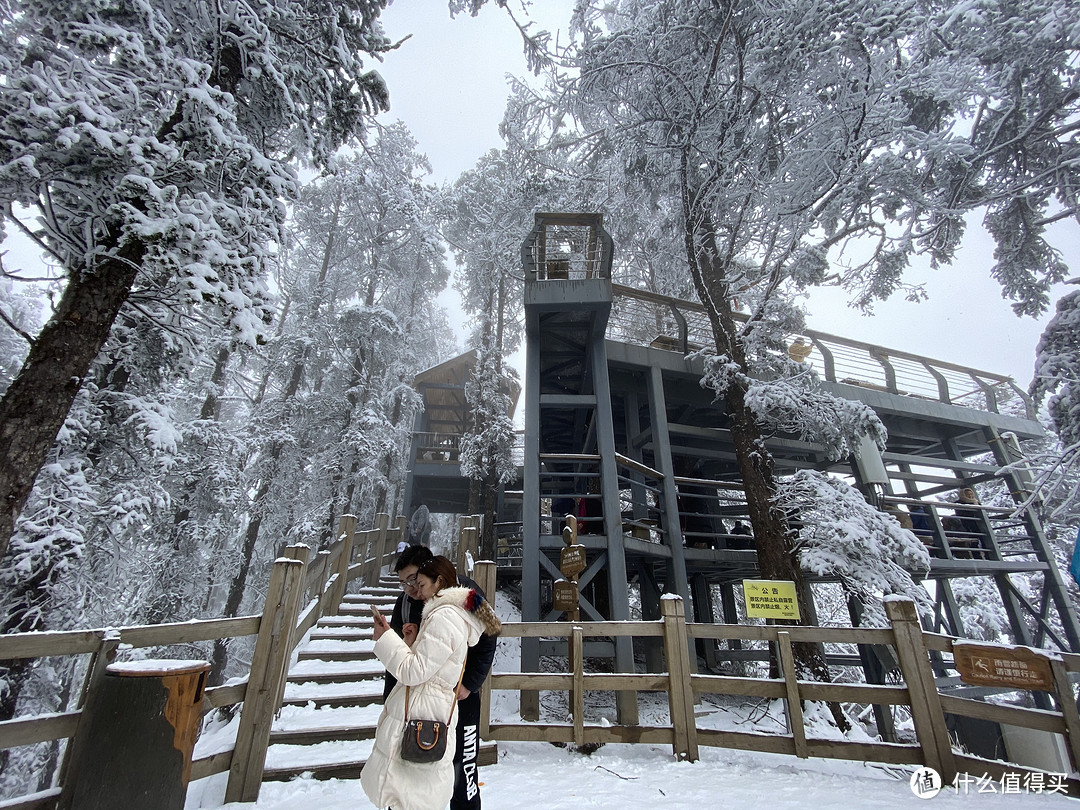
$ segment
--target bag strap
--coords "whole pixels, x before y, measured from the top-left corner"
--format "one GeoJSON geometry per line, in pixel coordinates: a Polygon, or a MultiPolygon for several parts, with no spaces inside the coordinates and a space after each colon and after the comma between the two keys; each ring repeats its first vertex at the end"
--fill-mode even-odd
{"type": "MultiPolygon", "coordinates": [[[[462,669],[452,697],[452,702],[450,715],[447,722],[448,726],[454,712],[457,702],[457,693],[463,679],[464,670],[467,662],[463,662],[462,669]]],[[[405,712],[404,714],[406,725],[409,721],[409,690],[411,687],[407,685],[405,695],[405,712]]]]}

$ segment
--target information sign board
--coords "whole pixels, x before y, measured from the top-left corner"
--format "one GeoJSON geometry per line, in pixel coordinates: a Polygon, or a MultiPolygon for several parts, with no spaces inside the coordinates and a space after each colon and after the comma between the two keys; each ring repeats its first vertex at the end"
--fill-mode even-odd
{"type": "Polygon", "coordinates": [[[953,648],[955,665],[963,682],[974,685],[995,686],[1012,686],[1031,690],[1052,691],[1055,685],[1049,656],[1029,648],[965,643],[954,643],[953,648]]]}
{"type": "Polygon", "coordinates": [[[753,580],[744,580],[743,585],[746,613],[748,617],[794,620],[801,620],[795,583],[790,581],[753,580]]]}

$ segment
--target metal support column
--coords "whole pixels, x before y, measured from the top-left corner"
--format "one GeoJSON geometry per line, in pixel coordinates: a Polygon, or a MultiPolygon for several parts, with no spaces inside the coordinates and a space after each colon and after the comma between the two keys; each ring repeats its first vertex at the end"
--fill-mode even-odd
{"type": "Polygon", "coordinates": [[[662,524],[663,536],[671,551],[671,575],[668,580],[685,604],[689,603],[690,597],[684,552],[684,544],[679,522],[678,496],[672,459],[662,372],[654,366],[650,368],[648,383],[648,394],[654,453],[654,463],[657,470],[664,475],[664,487],[662,509],[662,524]]]}
{"type": "MultiPolygon", "coordinates": [[[[527,404],[525,413],[524,474],[523,480],[522,523],[523,546],[521,582],[522,594],[522,619],[527,622],[540,621],[540,579],[541,575],[539,474],[540,366],[540,342],[531,336],[526,341],[525,387],[527,392],[527,404]]],[[[539,638],[521,638],[521,672],[539,672],[539,638]]],[[[539,691],[521,691],[520,712],[523,720],[534,722],[539,719],[539,691]]]]}
{"type": "MultiPolygon", "coordinates": [[[[602,331],[592,336],[588,351],[592,372],[596,402],[595,416],[597,447],[600,457],[604,528],[608,553],[608,579],[610,591],[610,619],[616,621],[629,621],[628,580],[621,517],[618,474],[615,458],[614,429],[604,336],[602,331]]],[[[635,725],[639,722],[636,692],[617,692],[617,710],[619,722],[624,725],[635,725]]],[[[634,673],[632,639],[618,636],[615,640],[615,672],[634,673]]]]}

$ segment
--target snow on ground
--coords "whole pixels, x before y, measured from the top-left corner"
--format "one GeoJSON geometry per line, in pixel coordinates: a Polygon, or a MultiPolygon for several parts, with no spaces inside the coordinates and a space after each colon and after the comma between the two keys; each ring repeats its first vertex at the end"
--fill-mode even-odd
{"type": "MultiPolygon", "coordinates": [[[[974,785],[965,794],[947,790],[928,800],[917,798],[900,770],[843,762],[795,759],[791,757],[703,748],[698,763],[675,762],[669,749],[650,745],[606,745],[589,757],[544,743],[500,743],[500,762],[480,769],[483,805],[491,810],[582,810],[586,808],[617,808],[621,810],[667,808],[721,808],[725,810],[845,807],[863,810],[891,810],[898,808],[964,808],[971,810],[1077,807],[1074,802],[1059,795],[1011,794],[993,793],[978,793],[974,785]]],[[[301,777],[288,783],[264,783],[258,803],[223,805],[228,810],[366,810],[372,807],[357,780],[317,781],[301,777]]],[[[215,804],[192,804],[189,797],[188,808],[219,806],[215,804]]],[[[220,780],[217,803],[224,791],[224,781],[220,780]]]]}

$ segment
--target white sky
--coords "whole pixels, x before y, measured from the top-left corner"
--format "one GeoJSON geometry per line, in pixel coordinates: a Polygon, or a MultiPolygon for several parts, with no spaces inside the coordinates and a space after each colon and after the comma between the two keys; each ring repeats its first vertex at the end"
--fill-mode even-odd
{"type": "MultiPolygon", "coordinates": [[[[378,68],[390,86],[391,108],[387,121],[399,118],[409,127],[432,164],[435,180],[453,180],[487,150],[503,146],[497,132],[508,92],[505,74],[526,75],[519,35],[505,13],[491,0],[475,19],[466,15],[450,20],[446,0],[397,0],[383,12],[385,30],[395,40],[411,32],[415,35],[378,68]]],[[[819,291],[808,304],[811,329],[1013,376],[1024,387],[1031,379],[1036,342],[1053,310],[1038,320],[1016,318],[988,272],[993,263],[993,245],[980,230],[972,227],[953,267],[935,272],[924,266],[911,271],[909,281],[926,284],[930,300],[917,305],[898,299],[879,305],[871,318],[846,308],[844,295],[833,290],[819,291]]],[[[1067,221],[1054,227],[1054,242],[1076,275],[1080,273],[1080,227],[1067,221]]],[[[548,31],[567,24],[574,0],[537,0],[532,11],[548,31]]],[[[442,299],[454,312],[456,293],[451,292],[442,299]]],[[[516,11],[521,0],[509,0],[516,11]]]]}

